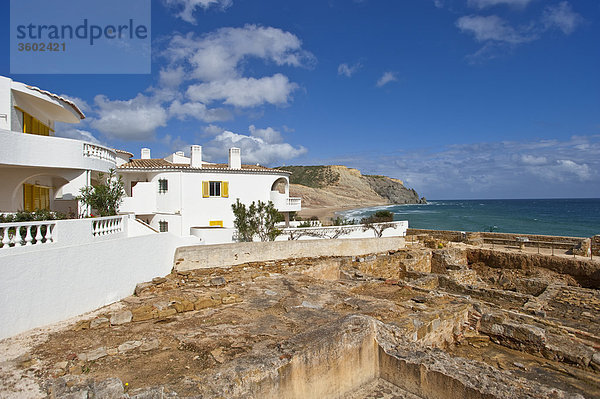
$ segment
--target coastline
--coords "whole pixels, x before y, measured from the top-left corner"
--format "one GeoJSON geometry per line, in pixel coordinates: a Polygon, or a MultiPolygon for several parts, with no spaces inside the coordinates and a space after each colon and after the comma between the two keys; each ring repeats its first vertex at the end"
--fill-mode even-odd
{"type": "MultiPolygon", "coordinates": [[[[362,209],[366,207],[358,207],[355,205],[352,206],[342,206],[344,207],[336,206],[327,207],[309,208],[303,208],[297,215],[305,219],[316,216],[323,223],[329,222],[336,217],[338,212],[347,211],[357,209],[362,209]]],[[[372,205],[377,206],[391,205],[389,204],[383,204],[379,205],[372,205]]]]}

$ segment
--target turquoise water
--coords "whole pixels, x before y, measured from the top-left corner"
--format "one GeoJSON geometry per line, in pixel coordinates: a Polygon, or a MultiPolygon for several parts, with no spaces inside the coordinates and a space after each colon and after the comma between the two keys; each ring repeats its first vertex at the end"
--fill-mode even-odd
{"type": "Polygon", "coordinates": [[[434,200],[424,205],[395,205],[366,208],[340,212],[340,215],[349,219],[359,219],[382,209],[393,211],[395,220],[408,220],[410,228],[469,231],[489,231],[524,234],[536,234],[587,237],[600,233],[600,199],[515,199],[513,200],[434,200]]]}

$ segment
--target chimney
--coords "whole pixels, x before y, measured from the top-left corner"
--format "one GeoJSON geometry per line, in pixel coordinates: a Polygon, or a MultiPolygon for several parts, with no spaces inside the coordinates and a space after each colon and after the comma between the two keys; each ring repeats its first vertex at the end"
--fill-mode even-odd
{"type": "Polygon", "coordinates": [[[141,159],[151,159],[151,155],[150,150],[149,148],[142,148],[141,151],[141,159]]]}
{"type": "Polygon", "coordinates": [[[229,149],[229,168],[232,169],[241,169],[241,150],[238,148],[233,147],[229,149]]]}
{"type": "Polygon", "coordinates": [[[191,152],[191,161],[190,166],[193,168],[202,168],[202,147],[198,145],[193,145],[192,144],[190,154],[191,152]]]}

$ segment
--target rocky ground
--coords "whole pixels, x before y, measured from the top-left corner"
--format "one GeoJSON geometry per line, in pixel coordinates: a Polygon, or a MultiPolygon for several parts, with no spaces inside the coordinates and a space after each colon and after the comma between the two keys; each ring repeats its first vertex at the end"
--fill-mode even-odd
{"type": "Polygon", "coordinates": [[[500,268],[468,260],[473,257],[468,246],[423,239],[397,251],[354,258],[305,258],[176,273],[138,285],[134,296],[70,323],[1,341],[0,398],[25,397],[81,398],[118,397],[141,398],[182,397],[216,398],[225,397],[317,397],[390,398],[449,397],[523,398],[600,398],[600,293],[596,287],[582,288],[578,278],[540,266],[500,268]]]}

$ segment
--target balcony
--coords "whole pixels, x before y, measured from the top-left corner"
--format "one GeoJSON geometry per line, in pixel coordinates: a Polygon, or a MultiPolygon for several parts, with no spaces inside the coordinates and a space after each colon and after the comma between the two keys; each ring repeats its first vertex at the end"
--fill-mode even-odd
{"type": "Polygon", "coordinates": [[[72,139],[23,133],[5,130],[0,130],[0,164],[4,165],[74,169],[107,172],[116,166],[116,155],[114,150],[100,145],[72,139]]]}
{"type": "Polygon", "coordinates": [[[271,191],[270,195],[270,199],[273,203],[276,209],[281,212],[286,212],[301,211],[301,198],[294,197],[290,197],[286,194],[283,194],[277,191],[271,191]]]}

